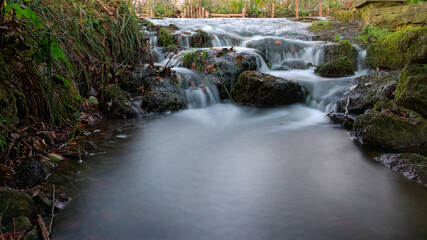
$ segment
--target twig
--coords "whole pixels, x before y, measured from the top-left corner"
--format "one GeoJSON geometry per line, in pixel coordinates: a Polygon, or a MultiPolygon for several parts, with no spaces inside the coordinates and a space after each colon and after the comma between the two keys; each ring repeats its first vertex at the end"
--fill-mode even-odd
{"type": "Polygon", "coordinates": [[[350,103],[350,96],[349,98],[348,96],[347,101],[345,108],[345,117],[348,117],[349,112],[348,107],[350,103]]]}
{"type": "Polygon", "coordinates": [[[49,235],[51,234],[52,228],[53,223],[55,215],[54,213],[55,203],[55,186],[53,183],[52,187],[53,191],[52,196],[52,203],[51,214],[51,218],[49,226],[49,235]]]}
{"type": "Polygon", "coordinates": [[[42,233],[42,239],[45,240],[50,240],[49,235],[49,233],[47,231],[46,226],[43,220],[41,215],[39,213],[37,216],[37,222],[40,228],[40,230],[42,233]]]}

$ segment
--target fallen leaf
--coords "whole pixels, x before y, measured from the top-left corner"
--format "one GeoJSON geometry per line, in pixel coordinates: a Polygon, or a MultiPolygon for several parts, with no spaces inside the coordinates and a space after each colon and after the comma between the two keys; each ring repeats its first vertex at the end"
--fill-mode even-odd
{"type": "Polygon", "coordinates": [[[279,45],[283,43],[280,41],[275,41],[275,44],[279,45]]]}

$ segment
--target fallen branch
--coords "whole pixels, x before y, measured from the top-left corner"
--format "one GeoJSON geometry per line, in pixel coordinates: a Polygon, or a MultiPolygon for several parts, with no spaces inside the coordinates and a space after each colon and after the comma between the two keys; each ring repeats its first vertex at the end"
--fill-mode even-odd
{"type": "Polygon", "coordinates": [[[51,214],[51,218],[49,226],[49,230],[48,232],[50,236],[52,229],[52,227],[55,215],[54,213],[55,203],[55,186],[53,183],[52,190],[53,188],[52,193],[52,203],[51,214]]]}
{"type": "Polygon", "coordinates": [[[40,230],[42,234],[42,239],[45,240],[50,240],[48,230],[47,232],[46,226],[43,220],[41,215],[39,213],[37,216],[37,222],[39,226],[40,230]]]}

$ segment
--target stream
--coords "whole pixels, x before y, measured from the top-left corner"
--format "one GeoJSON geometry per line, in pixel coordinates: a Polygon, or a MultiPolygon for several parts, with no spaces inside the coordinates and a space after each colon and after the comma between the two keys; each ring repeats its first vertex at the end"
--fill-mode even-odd
{"type": "MultiPolygon", "coordinates": [[[[63,160],[48,181],[60,187],[73,198],[56,216],[52,239],[165,239],[184,240],[225,239],[229,240],[303,239],[427,239],[427,187],[414,183],[398,173],[393,172],[374,160],[383,150],[358,146],[345,130],[329,124],[325,114],[335,108],[334,101],[350,86],[354,77],[369,73],[365,63],[365,50],[359,49],[358,69],[355,76],[340,78],[323,78],[314,74],[314,66],[304,70],[270,70],[263,58],[275,59],[272,69],[290,59],[295,59],[316,65],[323,63],[322,42],[312,40],[314,36],[306,30],[310,23],[293,22],[285,19],[152,19],[153,23],[163,25],[176,24],[180,29],[180,45],[188,47],[188,38],[199,28],[210,34],[213,47],[221,48],[234,46],[237,51],[256,55],[258,71],[297,81],[309,91],[305,103],[266,109],[241,106],[221,100],[215,85],[208,85],[206,92],[190,86],[185,90],[186,109],[175,113],[145,116],[139,119],[119,120],[106,120],[87,129],[91,134],[86,139],[90,146],[82,162],[63,160]],[[246,47],[248,42],[267,38],[277,39],[290,44],[298,50],[261,53],[246,47]]],[[[181,66],[182,53],[172,56],[162,53],[153,34],[149,34],[157,64],[164,65],[169,61],[178,76],[200,82],[204,75],[181,66]]]]}

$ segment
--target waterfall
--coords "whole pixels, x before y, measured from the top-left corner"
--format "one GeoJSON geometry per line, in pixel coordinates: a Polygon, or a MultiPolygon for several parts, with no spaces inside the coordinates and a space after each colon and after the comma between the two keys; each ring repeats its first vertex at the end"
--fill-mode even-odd
{"type": "Polygon", "coordinates": [[[203,108],[220,102],[219,92],[217,88],[214,84],[207,80],[206,75],[186,68],[174,67],[173,70],[176,74],[181,83],[181,87],[184,92],[185,101],[187,108],[203,108]]]}

